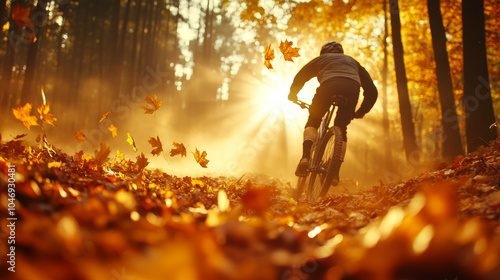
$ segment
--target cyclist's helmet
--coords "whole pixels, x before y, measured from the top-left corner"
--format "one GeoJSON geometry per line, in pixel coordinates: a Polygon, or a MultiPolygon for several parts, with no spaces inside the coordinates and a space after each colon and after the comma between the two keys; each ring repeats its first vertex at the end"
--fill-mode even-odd
{"type": "Polygon", "coordinates": [[[326,53],[344,53],[342,45],[340,43],[333,41],[326,43],[321,49],[320,55],[326,53]]]}

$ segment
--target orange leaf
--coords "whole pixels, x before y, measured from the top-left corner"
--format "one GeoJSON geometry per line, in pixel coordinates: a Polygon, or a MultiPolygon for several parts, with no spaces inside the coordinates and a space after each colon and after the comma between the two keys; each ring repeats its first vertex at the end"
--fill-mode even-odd
{"type": "Polygon", "coordinates": [[[206,168],[208,163],[210,161],[206,159],[207,154],[206,151],[204,151],[200,154],[199,150],[197,149],[196,148],[194,153],[193,153],[195,160],[199,163],[201,167],[206,168]]]}
{"type": "Polygon", "coordinates": [[[154,149],[150,152],[154,155],[159,156],[159,154],[163,151],[162,144],[158,136],[157,137],[157,138],[150,137],[150,141],[149,139],[148,141],[152,146],[154,149]]]}
{"type": "Polygon", "coordinates": [[[135,140],[131,137],[130,133],[127,133],[127,141],[131,146],[132,144],[132,148],[135,153],[137,150],[136,143],[135,145],[135,140]]]}
{"type": "Polygon", "coordinates": [[[108,157],[110,153],[110,147],[109,147],[103,142],[102,142],[100,147],[100,151],[96,150],[94,152],[95,155],[94,160],[97,164],[101,165],[106,162],[108,157]]]}
{"type": "Polygon", "coordinates": [[[104,114],[99,121],[100,122],[101,122],[106,119],[107,119],[110,113],[111,112],[108,112],[104,114]]]}
{"type": "Polygon", "coordinates": [[[275,50],[271,49],[271,44],[270,44],[265,47],[264,59],[265,59],[264,63],[267,68],[269,69],[273,69],[271,62],[271,60],[273,60],[275,58],[274,51],[275,50]]]}
{"type": "Polygon", "coordinates": [[[163,99],[161,100],[157,100],[157,95],[155,94],[154,93],[152,99],[148,94],[145,99],[146,103],[150,105],[151,106],[146,105],[142,105],[141,108],[143,108],[145,110],[144,114],[151,114],[155,112],[155,111],[159,109],[162,103],[163,99]]]}
{"type": "Polygon", "coordinates": [[[136,162],[139,172],[143,170],[149,163],[147,159],[142,152],[141,155],[136,157],[137,158],[137,162],[136,162]]]}
{"type": "Polygon", "coordinates": [[[13,113],[15,117],[23,123],[23,125],[30,129],[30,126],[35,126],[39,125],[37,122],[38,118],[35,116],[30,116],[32,107],[31,103],[27,103],[23,106],[17,106],[17,109],[12,108],[13,113]]]}
{"type": "Polygon", "coordinates": [[[23,8],[19,3],[14,7],[12,9],[12,18],[21,29],[25,26],[26,26],[32,30],[34,30],[34,25],[33,21],[29,18],[30,12],[31,7],[25,8],[23,8]]]}
{"type": "Polygon", "coordinates": [[[57,120],[50,111],[49,103],[47,101],[47,104],[42,104],[41,106],[37,106],[37,112],[39,113],[40,117],[41,120],[51,125],[54,125],[54,122],[57,120]]]}
{"type": "Polygon", "coordinates": [[[83,143],[84,143],[84,142],[86,138],[84,134],[82,133],[82,129],[79,130],[79,131],[74,134],[76,138],[79,141],[77,142],[83,143]]]}
{"type": "Polygon", "coordinates": [[[298,50],[299,52],[300,48],[294,48],[292,47],[293,43],[286,40],[284,41],[286,42],[281,41],[279,48],[282,53],[284,56],[285,61],[289,61],[293,62],[293,57],[299,57],[298,50]]]}
{"type": "Polygon", "coordinates": [[[186,157],[186,150],[185,146],[181,143],[179,143],[173,142],[173,146],[176,148],[171,149],[170,154],[171,157],[178,155],[181,155],[181,157],[186,157]]]}
{"type": "Polygon", "coordinates": [[[113,139],[116,135],[117,137],[117,127],[116,127],[112,124],[110,124],[107,129],[112,133],[112,134],[113,139]]]}

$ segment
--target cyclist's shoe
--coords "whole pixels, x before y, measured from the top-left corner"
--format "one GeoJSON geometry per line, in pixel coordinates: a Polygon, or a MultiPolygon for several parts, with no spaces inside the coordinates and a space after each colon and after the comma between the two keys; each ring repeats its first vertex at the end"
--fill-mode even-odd
{"type": "Polygon", "coordinates": [[[299,163],[295,172],[295,175],[299,177],[303,177],[307,176],[307,170],[309,166],[309,159],[307,158],[302,158],[299,163]]]}
{"type": "Polygon", "coordinates": [[[337,186],[339,183],[339,178],[337,177],[338,178],[333,178],[331,186],[332,185],[333,186],[337,186]]]}

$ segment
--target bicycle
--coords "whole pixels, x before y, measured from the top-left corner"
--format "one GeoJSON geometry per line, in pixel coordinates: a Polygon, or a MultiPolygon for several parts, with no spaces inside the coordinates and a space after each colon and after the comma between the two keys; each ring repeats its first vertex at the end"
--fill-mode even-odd
{"type": "MultiPolygon", "coordinates": [[[[331,125],[332,119],[336,108],[345,104],[347,101],[346,97],[341,95],[333,95],[331,101],[331,105],[328,111],[323,117],[320,125],[318,129],[318,135],[314,145],[311,158],[307,172],[307,176],[302,177],[298,177],[296,192],[293,197],[297,198],[300,197],[308,180],[307,199],[313,201],[325,196],[328,192],[333,182],[336,173],[339,169],[342,162],[342,142],[343,140],[342,131],[339,127],[331,125]]],[[[299,105],[302,109],[308,109],[310,105],[298,99],[295,103],[299,105]]],[[[335,185],[339,183],[337,181],[335,185]]]]}

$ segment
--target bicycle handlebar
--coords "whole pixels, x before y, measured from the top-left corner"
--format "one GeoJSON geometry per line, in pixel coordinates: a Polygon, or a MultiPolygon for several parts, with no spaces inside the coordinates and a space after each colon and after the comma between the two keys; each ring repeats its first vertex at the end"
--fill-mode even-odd
{"type": "Polygon", "coordinates": [[[292,102],[298,105],[303,109],[308,109],[310,105],[310,104],[304,102],[300,100],[299,100],[292,102]]]}

